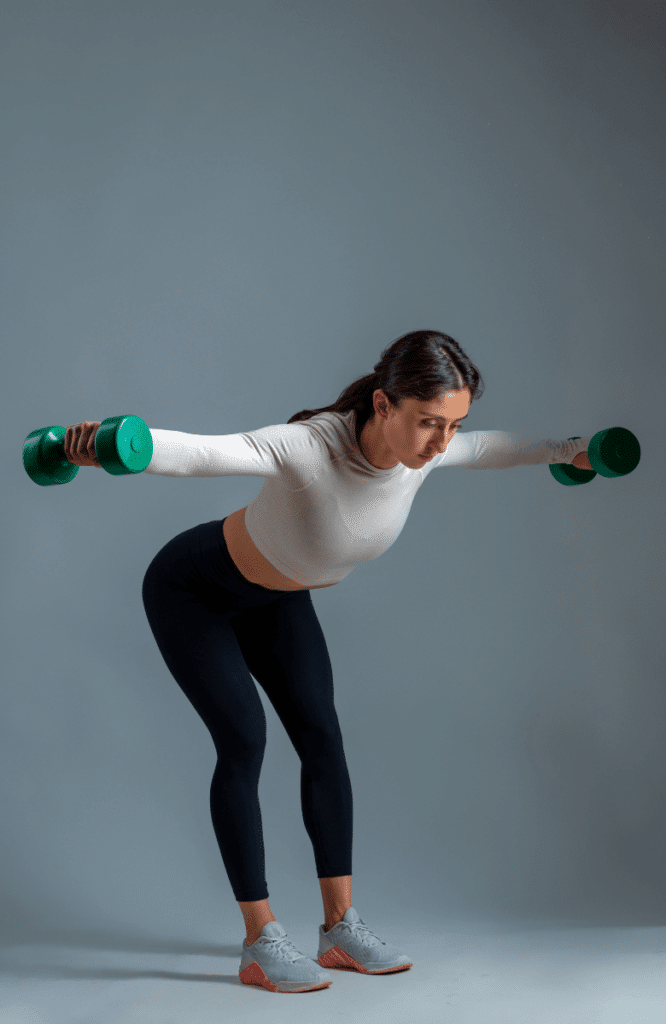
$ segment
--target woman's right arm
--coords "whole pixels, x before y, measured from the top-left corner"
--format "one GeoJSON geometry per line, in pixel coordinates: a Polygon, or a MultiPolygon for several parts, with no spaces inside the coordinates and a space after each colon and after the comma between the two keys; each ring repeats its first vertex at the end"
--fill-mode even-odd
{"type": "Polygon", "coordinates": [[[264,477],[282,477],[288,487],[299,487],[311,480],[321,459],[321,446],[301,423],[272,425],[247,432],[217,435],[205,435],[150,427],[153,444],[153,456],[144,473],[183,477],[207,477],[244,475],[264,477]]]}
{"type": "MultiPolygon", "coordinates": [[[[324,453],[324,443],[301,423],[272,425],[247,432],[218,435],[204,435],[149,427],[153,445],[153,455],[144,473],[180,477],[205,477],[245,475],[273,478],[281,477],[288,488],[295,489],[305,486],[319,471],[324,453]]],[[[65,435],[65,453],[68,460],[76,465],[102,468],[95,451],[95,435],[102,421],[86,421],[67,428],[65,435]]]]}
{"type": "Polygon", "coordinates": [[[230,475],[270,475],[274,472],[273,461],[266,450],[253,444],[248,434],[204,435],[150,427],[153,444],[153,455],[145,473],[177,477],[208,477],[230,475]]]}
{"type": "MultiPolygon", "coordinates": [[[[200,435],[162,429],[150,429],[153,445],[153,455],[145,473],[182,477],[230,475],[237,474],[262,475],[265,456],[244,439],[244,435],[200,435]]],[[[102,467],[97,457],[95,447],[95,435],[102,421],[86,421],[66,428],[64,443],[65,456],[73,465],[102,467]]]]}

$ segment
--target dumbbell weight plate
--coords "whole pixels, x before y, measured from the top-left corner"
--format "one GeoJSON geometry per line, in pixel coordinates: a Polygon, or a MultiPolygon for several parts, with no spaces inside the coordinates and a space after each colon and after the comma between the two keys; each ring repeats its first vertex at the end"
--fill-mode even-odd
{"type": "Polygon", "coordinates": [[[95,435],[95,448],[98,459],[105,470],[113,475],[123,475],[143,472],[151,461],[153,452],[153,441],[147,424],[138,416],[122,416],[110,417],[102,421],[95,435]]]}
{"type": "MultiPolygon", "coordinates": [[[[571,464],[559,463],[549,464],[549,468],[554,478],[562,484],[569,486],[577,485],[586,483],[592,480],[596,475],[596,471],[581,469],[571,464]]],[[[580,435],[569,439],[579,439],[580,435]]]]}
{"type": "Polygon", "coordinates": [[[600,431],[591,439],[588,452],[588,458],[602,476],[610,478],[625,475],[633,471],[640,461],[640,446],[638,440],[632,432],[622,427],[616,427],[600,431]]]}
{"type": "Polygon", "coordinates": [[[36,429],[29,433],[24,441],[22,454],[24,467],[31,479],[36,483],[43,486],[68,483],[78,474],[79,466],[69,462],[64,453],[64,442],[66,430],[63,426],[55,425],[49,427],[36,429]]]}

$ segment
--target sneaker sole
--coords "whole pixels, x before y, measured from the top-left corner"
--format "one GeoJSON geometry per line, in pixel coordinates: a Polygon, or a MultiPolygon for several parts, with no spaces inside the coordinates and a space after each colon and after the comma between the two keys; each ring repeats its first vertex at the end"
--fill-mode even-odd
{"type": "Polygon", "coordinates": [[[336,946],[335,947],[319,957],[316,962],[325,969],[338,969],[353,970],[367,974],[378,974],[391,973],[408,969],[413,965],[411,963],[375,970],[369,970],[358,962],[343,950],[336,946]]]}
{"type": "Polygon", "coordinates": [[[300,992],[311,991],[326,988],[330,986],[332,982],[330,980],[319,983],[283,983],[282,987],[278,987],[275,983],[271,982],[259,964],[256,961],[247,966],[239,975],[241,982],[245,984],[256,985],[264,987],[270,991],[277,992],[300,992]]]}

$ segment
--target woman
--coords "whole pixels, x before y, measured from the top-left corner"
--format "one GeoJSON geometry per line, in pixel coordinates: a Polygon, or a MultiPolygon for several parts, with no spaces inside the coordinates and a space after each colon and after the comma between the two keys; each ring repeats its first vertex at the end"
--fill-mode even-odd
{"type": "MultiPolygon", "coordinates": [[[[411,967],[410,959],[372,934],[351,905],[352,792],[334,700],[331,663],[309,590],[336,585],[360,563],[377,557],[399,537],[416,492],[434,467],[492,468],[564,462],[591,469],[586,453],[589,440],[525,442],[500,430],[459,434],[460,424],[484,388],[479,372],[452,337],[435,331],[417,331],[399,338],[384,351],[373,372],[349,385],[331,407],[301,411],[286,423],[237,434],[205,436],[152,428],[153,456],[145,472],[174,476],[261,475],[266,482],[253,502],[225,518],[194,527],[174,537],[154,556],[143,581],[144,608],[165,664],[210,731],[218,756],[210,792],[211,818],[223,861],[246,924],[240,979],[276,991],[301,991],[327,987],[332,979],[320,967],[351,967],[364,973],[384,973],[411,967]],[[267,693],[301,760],[301,801],[304,824],[312,843],[326,921],[320,928],[318,962],[303,956],[291,943],[269,907],[258,786],[266,739],[265,715],[252,676],[267,693]]],[[[64,442],[68,459],[80,465],[98,465],[93,439],[99,422],[69,426],[64,442]]]]}

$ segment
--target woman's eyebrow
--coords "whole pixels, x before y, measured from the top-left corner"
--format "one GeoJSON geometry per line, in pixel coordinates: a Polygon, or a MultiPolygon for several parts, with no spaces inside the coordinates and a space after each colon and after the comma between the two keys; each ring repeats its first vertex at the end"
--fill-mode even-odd
{"type": "MultiPolygon", "coordinates": [[[[445,420],[447,418],[426,412],[422,414],[428,418],[433,418],[445,420]]],[[[452,422],[456,422],[458,420],[466,419],[469,413],[464,416],[455,418],[452,422]]]]}

